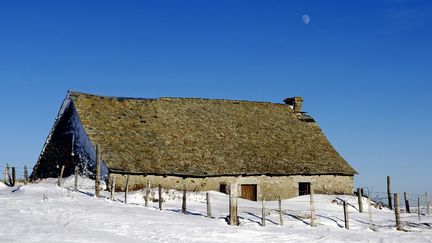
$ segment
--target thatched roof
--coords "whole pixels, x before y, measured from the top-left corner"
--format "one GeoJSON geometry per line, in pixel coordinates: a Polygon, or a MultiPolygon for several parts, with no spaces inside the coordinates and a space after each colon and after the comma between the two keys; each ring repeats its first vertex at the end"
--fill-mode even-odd
{"type": "Polygon", "coordinates": [[[355,171],[336,151],[310,116],[292,110],[288,105],[265,102],[188,98],[168,98],[146,99],[106,97],[74,92],[70,92],[69,96],[89,137],[93,144],[100,144],[102,159],[111,171],[124,171],[132,173],[195,176],[242,175],[338,174],[353,175],[355,171]]]}

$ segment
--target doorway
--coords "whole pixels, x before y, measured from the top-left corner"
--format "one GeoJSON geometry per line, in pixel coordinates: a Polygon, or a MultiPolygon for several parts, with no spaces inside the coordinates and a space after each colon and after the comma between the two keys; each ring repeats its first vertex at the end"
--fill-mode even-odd
{"type": "Polygon", "coordinates": [[[308,182],[300,182],[299,185],[299,196],[305,195],[309,195],[310,193],[310,183],[308,182]]]}
{"type": "Polygon", "coordinates": [[[223,193],[228,194],[227,187],[225,183],[221,183],[219,187],[219,192],[223,193]]]}

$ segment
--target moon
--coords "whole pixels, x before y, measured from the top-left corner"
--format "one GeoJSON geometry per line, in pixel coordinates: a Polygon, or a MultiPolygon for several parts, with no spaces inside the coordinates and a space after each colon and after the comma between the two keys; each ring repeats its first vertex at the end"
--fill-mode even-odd
{"type": "Polygon", "coordinates": [[[306,25],[310,23],[311,20],[309,15],[305,14],[306,15],[302,15],[302,19],[304,24],[306,24],[306,25]]]}

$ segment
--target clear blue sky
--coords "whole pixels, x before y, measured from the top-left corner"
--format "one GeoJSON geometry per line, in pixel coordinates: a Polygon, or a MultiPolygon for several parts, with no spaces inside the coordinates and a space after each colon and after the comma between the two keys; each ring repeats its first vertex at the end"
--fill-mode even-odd
{"type": "Polygon", "coordinates": [[[239,99],[280,102],[286,97],[301,96],[305,99],[304,107],[317,121],[337,150],[360,174],[355,177],[356,185],[371,187],[375,191],[384,191],[386,176],[392,175],[394,190],[416,192],[432,191],[429,180],[432,169],[432,108],[432,3],[426,0],[350,1],[215,1],[26,1],[0,0],[0,162],[21,166],[25,164],[32,167],[36,161],[68,89],[113,96],[154,97],[164,96],[239,99]],[[312,20],[306,25],[301,18],[306,13],[312,20]]]}

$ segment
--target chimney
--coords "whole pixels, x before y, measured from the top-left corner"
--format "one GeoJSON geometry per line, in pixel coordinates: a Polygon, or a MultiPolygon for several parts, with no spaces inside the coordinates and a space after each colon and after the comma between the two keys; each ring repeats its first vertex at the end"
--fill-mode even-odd
{"type": "Polygon", "coordinates": [[[301,112],[302,110],[302,105],[303,99],[301,97],[295,96],[297,97],[288,98],[284,99],[284,103],[292,107],[292,109],[296,112],[301,112]]]}

